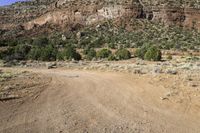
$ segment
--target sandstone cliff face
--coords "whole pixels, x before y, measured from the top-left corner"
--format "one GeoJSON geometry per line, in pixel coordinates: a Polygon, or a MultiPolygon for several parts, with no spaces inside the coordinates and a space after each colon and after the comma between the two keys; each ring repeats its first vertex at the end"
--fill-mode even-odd
{"type": "Polygon", "coordinates": [[[88,25],[92,24],[108,19],[115,19],[121,17],[136,17],[140,16],[141,12],[141,8],[137,5],[133,4],[121,5],[113,4],[107,4],[103,5],[101,4],[97,5],[93,2],[89,3],[87,2],[78,6],[76,4],[72,6],[69,2],[72,2],[68,0],[59,0],[59,1],[55,3],[55,9],[39,17],[28,22],[23,24],[23,27],[27,30],[33,29],[35,25],[41,26],[50,23],[60,25],[64,25],[74,23],[78,23],[84,25],[88,25]],[[62,6],[66,7],[66,4],[71,5],[70,7],[68,8],[63,8],[62,6]]]}
{"type": "Polygon", "coordinates": [[[185,20],[185,16],[184,9],[180,8],[179,9],[175,8],[156,8],[158,9],[153,9],[153,16],[152,20],[155,21],[163,22],[164,24],[171,25],[175,24],[177,25],[181,25],[183,24],[185,20]]]}
{"type": "Polygon", "coordinates": [[[187,27],[191,28],[195,28],[199,30],[200,30],[200,10],[190,9],[185,9],[184,14],[185,12],[185,17],[184,26],[187,27]]]}
{"type": "Polygon", "coordinates": [[[188,28],[194,28],[200,30],[200,10],[196,9],[186,8],[160,8],[156,9],[153,9],[153,16],[152,20],[155,21],[161,22],[167,25],[177,25],[188,28]]]}
{"type": "Polygon", "coordinates": [[[181,7],[173,7],[163,5],[161,6],[156,6],[156,4],[160,4],[158,0],[151,5],[147,1],[143,0],[89,0],[35,0],[28,2],[18,3],[9,7],[0,8],[0,30],[11,30],[20,27],[25,30],[31,30],[37,27],[43,26],[49,24],[56,25],[60,27],[65,27],[65,26],[74,24],[89,25],[103,21],[109,19],[113,19],[122,18],[124,19],[129,18],[148,19],[152,21],[156,21],[161,22],[167,25],[177,25],[190,28],[195,28],[200,30],[200,10],[181,6],[181,7]]]}

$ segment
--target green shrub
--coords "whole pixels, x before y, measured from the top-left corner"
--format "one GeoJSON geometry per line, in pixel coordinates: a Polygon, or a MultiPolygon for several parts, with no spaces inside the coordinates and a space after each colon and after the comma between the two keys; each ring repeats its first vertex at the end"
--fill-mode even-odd
{"type": "Polygon", "coordinates": [[[168,55],[167,58],[168,60],[172,60],[173,59],[172,55],[168,55]]]}
{"type": "Polygon", "coordinates": [[[161,49],[159,49],[155,46],[151,46],[147,51],[145,54],[144,58],[145,60],[154,61],[160,61],[162,58],[162,54],[160,50],[161,49]]]}
{"type": "Polygon", "coordinates": [[[0,40],[0,47],[7,46],[6,42],[4,41],[6,40],[0,40]]]}
{"type": "Polygon", "coordinates": [[[49,42],[48,38],[44,37],[39,37],[41,38],[35,38],[37,39],[33,40],[33,45],[35,46],[44,47],[48,45],[49,43],[49,42]]]}
{"type": "Polygon", "coordinates": [[[36,46],[34,46],[30,51],[28,55],[28,58],[34,60],[39,60],[39,59],[41,56],[41,52],[42,52],[41,48],[40,48],[36,46]]]}
{"type": "Polygon", "coordinates": [[[135,55],[136,57],[147,60],[160,61],[162,57],[162,55],[161,51],[158,47],[150,45],[151,44],[147,44],[141,47],[141,48],[136,50],[135,55]]]}
{"type": "Polygon", "coordinates": [[[10,47],[12,46],[10,46],[6,49],[5,50],[1,50],[0,54],[0,58],[6,60],[15,60],[13,59],[19,60],[23,60],[27,59],[28,56],[27,56],[31,48],[29,45],[24,44],[20,44],[18,45],[10,47]]]}
{"type": "Polygon", "coordinates": [[[126,49],[120,49],[118,50],[117,50],[115,54],[117,59],[122,60],[130,59],[131,57],[131,53],[126,49]]]}
{"type": "Polygon", "coordinates": [[[103,49],[97,52],[97,57],[100,58],[107,58],[113,53],[109,50],[107,49],[103,49]]]}
{"type": "Polygon", "coordinates": [[[27,56],[29,52],[31,49],[31,47],[27,45],[23,44],[19,45],[18,45],[14,47],[14,53],[15,59],[22,60],[27,59],[27,56]]]}
{"type": "Polygon", "coordinates": [[[19,40],[13,39],[15,40],[6,40],[5,42],[6,46],[17,46],[19,44],[19,40]]]}
{"type": "Polygon", "coordinates": [[[112,49],[115,49],[115,44],[113,43],[108,43],[108,47],[112,49]]]}
{"type": "Polygon", "coordinates": [[[45,61],[55,61],[57,56],[57,49],[52,46],[53,45],[49,45],[44,48],[41,48],[42,51],[41,52],[40,60],[45,61]]]}
{"type": "Polygon", "coordinates": [[[70,60],[72,59],[79,60],[81,59],[81,55],[78,52],[77,53],[75,48],[71,46],[69,46],[62,51],[58,51],[57,48],[53,47],[53,45],[49,45],[45,47],[42,47],[34,46],[29,53],[29,59],[37,60],[48,61],[55,61],[56,59],[61,60],[66,60],[64,59],[70,60]]]}
{"type": "Polygon", "coordinates": [[[57,56],[58,51],[56,51],[58,50],[51,45],[47,45],[49,46],[43,47],[34,46],[31,50],[28,55],[29,59],[35,60],[50,61],[55,61],[57,56]]]}
{"type": "Polygon", "coordinates": [[[65,60],[65,56],[63,51],[59,51],[57,54],[57,58],[60,62],[61,61],[65,60]]]}
{"type": "Polygon", "coordinates": [[[81,60],[81,56],[76,50],[73,46],[67,46],[69,47],[65,48],[64,53],[65,58],[68,60],[74,59],[75,60],[81,60]]]}
{"type": "Polygon", "coordinates": [[[199,61],[200,59],[200,58],[195,56],[192,56],[186,59],[188,61],[199,61]]]}
{"type": "Polygon", "coordinates": [[[80,41],[79,47],[82,48],[87,47],[85,46],[90,45],[91,41],[91,39],[89,38],[82,38],[80,41]]]}
{"type": "Polygon", "coordinates": [[[96,48],[98,48],[102,46],[105,42],[104,37],[101,36],[95,39],[95,40],[91,42],[90,46],[96,48]]]}
{"type": "Polygon", "coordinates": [[[86,55],[87,55],[91,48],[90,46],[86,46],[83,51],[83,54],[86,55]]]}
{"type": "Polygon", "coordinates": [[[89,49],[89,51],[88,49],[86,53],[85,51],[86,55],[86,59],[91,60],[94,58],[96,58],[96,51],[93,49],[89,49]]]}
{"type": "Polygon", "coordinates": [[[115,56],[111,54],[110,56],[109,54],[108,61],[115,61],[116,59],[116,57],[115,56]]]}
{"type": "Polygon", "coordinates": [[[4,60],[11,60],[15,57],[14,56],[15,51],[13,47],[9,47],[5,50],[1,50],[0,53],[0,58],[4,60]]]}
{"type": "Polygon", "coordinates": [[[145,54],[150,46],[151,45],[147,44],[143,46],[135,51],[135,56],[139,58],[144,59],[145,54]]]}

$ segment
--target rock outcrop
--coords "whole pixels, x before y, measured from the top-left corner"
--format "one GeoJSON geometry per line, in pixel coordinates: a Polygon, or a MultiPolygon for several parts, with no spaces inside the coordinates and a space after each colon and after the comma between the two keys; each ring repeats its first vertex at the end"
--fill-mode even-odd
{"type": "MultiPolygon", "coordinates": [[[[59,27],[63,27],[70,26],[74,24],[89,25],[93,24],[109,19],[114,19],[121,18],[125,19],[130,18],[147,19],[152,21],[156,21],[164,23],[166,25],[178,25],[184,27],[190,28],[194,28],[200,30],[200,9],[194,5],[194,8],[189,7],[178,4],[178,6],[170,6],[157,0],[153,4],[148,2],[144,0],[98,0],[61,0],[34,0],[27,2],[19,2],[10,6],[0,8],[0,30],[11,31],[9,30],[21,29],[25,31],[32,30],[37,27],[41,27],[47,25],[55,25],[59,27]]],[[[4,33],[1,37],[7,37],[4,33]]]]}

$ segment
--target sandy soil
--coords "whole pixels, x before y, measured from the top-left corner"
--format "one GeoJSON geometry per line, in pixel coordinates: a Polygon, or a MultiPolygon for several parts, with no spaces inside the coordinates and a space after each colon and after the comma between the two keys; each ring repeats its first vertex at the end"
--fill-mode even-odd
{"type": "Polygon", "coordinates": [[[99,72],[77,70],[68,70],[54,69],[50,70],[34,69],[27,69],[27,71],[39,74],[44,75],[43,79],[51,79],[46,87],[45,85],[40,92],[18,100],[13,100],[0,102],[0,132],[5,133],[88,133],[111,133],[109,132],[116,133],[122,132],[131,133],[200,133],[200,102],[198,98],[191,100],[191,98],[185,98],[182,103],[179,96],[163,100],[161,98],[165,93],[169,91],[165,85],[170,85],[165,81],[161,80],[157,81],[150,75],[143,76],[139,75],[132,75],[119,73],[99,72]]]}

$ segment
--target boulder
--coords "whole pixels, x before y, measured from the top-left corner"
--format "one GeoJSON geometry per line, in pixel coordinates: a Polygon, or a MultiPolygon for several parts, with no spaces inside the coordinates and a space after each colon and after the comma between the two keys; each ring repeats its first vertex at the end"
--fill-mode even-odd
{"type": "Polygon", "coordinates": [[[48,69],[52,69],[57,67],[57,64],[55,63],[48,63],[47,66],[48,69]]]}

